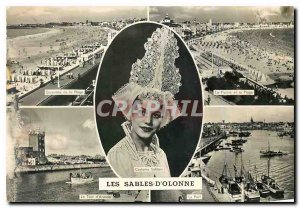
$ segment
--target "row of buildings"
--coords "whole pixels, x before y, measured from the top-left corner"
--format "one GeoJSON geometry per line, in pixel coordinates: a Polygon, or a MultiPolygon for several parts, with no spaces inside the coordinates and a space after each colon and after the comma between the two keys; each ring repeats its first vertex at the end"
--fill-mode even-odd
{"type": "Polygon", "coordinates": [[[205,123],[203,127],[203,137],[208,137],[218,135],[222,133],[226,133],[234,131],[239,132],[239,131],[254,130],[265,130],[274,131],[292,134],[294,131],[295,125],[294,127],[294,122],[272,122],[258,121],[254,121],[252,117],[249,122],[227,122],[225,123],[224,119],[222,122],[214,123],[205,123]]]}
{"type": "Polygon", "coordinates": [[[52,22],[41,24],[43,23],[29,24],[13,24],[7,25],[7,29],[12,29],[31,28],[49,28],[58,27],[77,26],[95,26],[108,27],[117,30],[119,30],[128,25],[137,22],[142,21],[146,21],[146,18],[133,18],[131,19],[127,19],[108,21],[93,21],[87,20],[84,22],[52,22]]]}
{"type": "Polygon", "coordinates": [[[56,164],[62,164],[66,165],[71,164],[90,164],[101,163],[105,163],[106,161],[105,157],[100,155],[92,156],[85,155],[75,156],[66,155],[56,154],[51,154],[47,156],[49,163],[56,164]]]}
{"type": "Polygon", "coordinates": [[[258,28],[279,27],[279,28],[286,27],[291,27],[295,26],[293,21],[289,22],[272,22],[266,23],[268,22],[252,23],[242,23],[238,22],[232,23],[216,23],[211,20],[210,18],[208,22],[200,22],[195,19],[191,21],[186,21],[179,23],[177,23],[173,20],[172,20],[168,14],[166,14],[165,18],[160,21],[160,23],[166,25],[170,27],[178,33],[183,39],[188,40],[192,38],[201,37],[210,34],[227,30],[232,29],[254,28],[258,28]]]}
{"type": "Polygon", "coordinates": [[[101,155],[92,156],[84,155],[76,156],[72,156],[61,154],[50,154],[46,156],[45,145],[45,131],[41,131],[40,129],[36,129],[29,132],[28,146],[20,147],[15,147],[15,158],[17,166],[32,166],[50,164],[64,165],[73,164],[88,164],[101,163],[101,164],[106,162],[105,157],[101,155]]]}

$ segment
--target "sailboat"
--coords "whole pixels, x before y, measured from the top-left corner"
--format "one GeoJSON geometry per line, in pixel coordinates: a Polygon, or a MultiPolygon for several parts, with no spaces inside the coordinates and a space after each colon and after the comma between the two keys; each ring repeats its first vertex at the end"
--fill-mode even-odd
{"type": "MultiPolygon", "coordinates": [[[[248,202],[259,202],[260,200],[260,195],[256,185],[250,172],[249,170],[246,174],[246,171],[243,162],[242,153],[241,156],[241,163],[240,172],[238,175],[237,171],[236,164],[236,161],[234,166],[235,174],[235,180],[244,193],[245,200],[248,202]]],[[[235,157],[235,161],[237,158],[237,154],[235,157]]]]}
{"type": "Polygon", "coordinates": [[[232,198],[236,201],[240,200],[241,198],[241,192],[240,188],[235,180],[231,176],[228,166],[226,162],[226,152],[225,154],[225,158],[224,165],[221,177],[220,176],[219,180],[222,185],[222,194],[224,191],[224,189],[227,189],[228,194],[230,194],[232,198]]]}
{"type": "Polygon", "coordinates": [[[281,150],[277,151],[270,150],[270,144],[268,140],[268,148],[269,149],[260,151],[260,156],[262,157],[266,157],[281,156],[289,154],[284,152],[279,151],[281,150]]]}
{"type": "Polygon", "coordinates": [[[246,201],[253,202],[259,202],[260,200],[260,193],[256,184],[254,180],[250,171],[248,171],[248,173],[246,175],[246,179],[244,188],[245,192],[245,197],[246,201]]]}
{"type": "Polygon", "coordinates": [[[248,137],[252,134],[248,131],[240,131],[239,133],[239,137],[248,137]]]}
{"type": "Polygon", "coordinates": [[[271,193],[277,196],[282,196],[284,193],[284,189],[277,184],[276,181],[269,176],[270,168],[270,158],[268,158],[268,168],[267,175],[262,175],[261,180],[262,182],[271,193]]]}
{"type": "Polygon", "coordinates": [[[232,145],[243,145],[246,141],[247,143],[247,140],[242,138],[241,135],[239,139],[236,138],[236,137],[231,141],[232,143],[232,145]]]}
{"type": "Polygon", "coordinates": [[[265,197],[269,195],[270,193],[270,192],[266,186],[267,185],[265,185],[260,181],[258,181],[257,177],[257,173],[256,166],[254,167],[255,169],[255,178],[256,176],[255,181],[256,185],[259,191],[261,197],[265,197]]]}

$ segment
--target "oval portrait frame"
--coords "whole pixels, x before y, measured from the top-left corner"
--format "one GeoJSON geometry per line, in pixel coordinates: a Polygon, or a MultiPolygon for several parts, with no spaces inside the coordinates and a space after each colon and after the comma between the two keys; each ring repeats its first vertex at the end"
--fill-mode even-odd
{"type": "MultiPolygon", "coordinates": [[[[121,177],[111,164],[107,156],[107,154],[110,148],[123,138],[122,136],[114,140],[118,140],[112,145],[107,145],[103,139],[103,135],[109,134],[116,131],[120,132],[121,126],[123,122],[110,120],[110,124],[108,125],[104,131],[100,132],[101,126],[105,124],[105,122],[99,121],[100,115],[99,117],[97,112],[98,108],[98,99],[99,86],[102,87],[101,79],[103,79],[103,68],[106,57],[110,55],[114,56],[110,50],[116,39],[120,37],[120,34],[129,28],[137,26],[144,24],[149,24],[157,28],[165,27],[173,33],[175,38],[177,39],[177,43],[180,45],[179,50],[185,51],[184,54],[188,55],[189,60],[186,62],[192,64],[193,69],[186,70],[185,74],[190,73],[194,75],[193,80],[195,83],[191,82],[187,77],[182,76],[185,80],[181,87],[190,85],[196,87],[194,90],[197,91],[189,98],[193,98],[197,97],[197,99],[190,99],[191,101],[196,100],[198,101],[197,107],[198,111],[196,110],[198,114],[194,117],[188,116],[186,117],[191,119],[190,121],[180,120],[180,117],[176,119],[158,132],[163,131],[162,138],[168,136],[176,135],[181,134],[185,136],[187,135],[186,139],[191,137],[195,138],[192,141],[180,140],[177,137],[178,147],[176,151],[172,149],[168,151],[168,144],[174,144],[172,142],[167,144],[166,145],[167,141],[161,143],[161,139],[159,140],[162,145],[161,147],[165,152],[167,156],[170,168],[171,173],[171,177],[181,177],[186,171],[193,158],[199,147],[202,134],[203,126],[204,103],[203,98],[203,87],[199,70],[197,66],[196,62],[185,41],[171,28],[165,25],[156,22],[150,21],[141,21],[128,25],[121,30],[116,32],[116,34],[108,44],[106,49],[100,62],[96,78],[96,81],[94,97],[94,118],[99,139],[101,148],[105,156],[107,162],[110,166],[116,176],[121,177]],[[180,166],[179,170],[177,170],[173,167],[177,166],[178,158],[170,161],[170,157],[173,155],[178,155],[178,150],[182,150],[182,146],[186,144],[194,147],[190,147],[187,153],[190,156],[183,156],[184,160],[180,166]],[[172,128],[175,129],[175,133],[168,133],[172,128]],[[181,125],[185,127],[181,130],[177,127],[181,125]],[[110,128],[109,126],[116,126],[116,129],[110,128]],[[170,127],[177,120],[177,124],[170,127]],[[188,127],[188,131],[183,129],[188,127]],[[196,130],[196,133],[192,132],[196,130]],[[165,147],[166,149],[162,148],[165,147]]],[[[106,99],[111,99],[111,97],[120,87],[124,86],[124,84],[128,83],[129,79],[127,79],[125,83],[123,80],[122,85],[118,83],[116,87],[107,94],[111,95],[106,99]]],[[[143,52],[141,57],[136,57],[130,61],[130,67],[138,58],[142,58],[145,53],[143,52]]],[[[112,84],[116,84],[114,81],[109,83],[105,83],[109,85],[109,86],[106,85],[104,89],[110,88],[112,84]]],[[[125,72],[129,75],[131,67],[125,72]]],[[[108,79],[112,80],[110,72],[109,74],[105,74],[111,78],[108,79]]],[[[145,37],[150,38],[152,32],[145,37]]],[[[178,99],[181,100],[188,100],[189,96],[184,99],[178,99]]],[[[180,71],[184,70],[180,67],[178,67],[180,71]]],[[[142,45],[144,51],[144,41],[142,45]]],[[[124,116],[121,120],[125,120],[124,116]]],[[[161,138],[159,134],[157,138],[161,138]]],[[[113,101],[113,105],[115,104],[113,101]]]]}

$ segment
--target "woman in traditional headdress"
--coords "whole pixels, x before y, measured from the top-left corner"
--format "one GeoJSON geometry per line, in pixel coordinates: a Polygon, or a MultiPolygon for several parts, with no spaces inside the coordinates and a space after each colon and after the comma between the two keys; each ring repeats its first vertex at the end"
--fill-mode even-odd
{"type": "Polygon", "coordinates": [[[113,168],[120,177],[171,177],[166,154],[159,146],[159,140],[156,134],[157,131],[181,115],[173,96],[179,92],[181,77],[178,70],[175,65],[175,59],[179,57],[177,41],[173,33],[168,29],[163,27],[156,30],[144,45],[146,51],[144,57],[140,60],[138,59],[132,66],[129,83],[118,90],[112,98],[127,120],[122,125],[125,132],[126,136],[108,151],[108,159],[113,168]]]}

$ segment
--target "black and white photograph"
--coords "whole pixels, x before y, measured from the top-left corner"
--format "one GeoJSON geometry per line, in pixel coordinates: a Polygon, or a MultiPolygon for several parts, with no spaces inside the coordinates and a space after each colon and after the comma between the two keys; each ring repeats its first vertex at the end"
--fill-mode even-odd
{"type": "Polygon", "coordinates": [[[3,145],[4,174],[3,178],[7,205],[30,203],[82,203],[106,204],[113,203],[166,203],[190,203],[222,205],[287,203],[294,204],[297,200],[296,132],[297,128],[296,115],[296,62],[297,6],[289,1],[279,4],[274,2],[259,4],[252,2],[248,6],[199,2],[191,6],[189,2],[150,3],[142,4],[103,2],[66,2],[43,4],[25,0],[21,3],[14,0],[3,7],[3,64],[5,68],[3,77],[3,98],[6,138],[3,145]]]}
{"type": "Polygon", "coordinates": [[[203,190],[206,194],[203,197],[203,201],[208,202],[266,202],[290,199],[295,200],[295,140],[294,107],[269,106],[267,107],[254,107],[253,106],[236,108],[230,107],[214,107],[206,108],[202,136],[197,156],[201,169],[201,175],[203,178],[203,190]]]}
{"type": "Polygon", "coordinates": [[[8,202],[145,202],[149,201],[149,191],[99,191],[98,180],[102,177],[116,177],[106,161],[104,154],[101,149],[93,117],[93,109],[89,108],[74,109],[70,108],[29,108],[16,110],[12,108],[7,108],[7,118],[10,125],[7,130],[7,198],[8,202]],[[85,195],[96,195],[96,198],[86,198],[85,195]]]}
{"type": "Polygon", "coordinates": [[[294,53],[295,49],[294,8],[286,6],[278,7],[251,7],[245,6],[235,7],[231,6],[223,7],[222,6],[216,7],[210,6],[180,7],[150,7],[150,20],[164,24],[176,31],[186,42],[189,46],[197,63],[198,68],[201,74],[204,90],[204,99],[206,105],[293,105],[295,100],[294,93],[295,80],[294,71],[294,53]]]}
{"type": "Polygon", "coordinates": [[[19,102],[20,106],[92,106],[96,76],[99,64],[103,54],[115,34],[121,29],[127,25],[136,22],[146,20],[147,15],[146,11],[146,7],[7,7],[7,35],[6,39],[7,47],[7,58],[6,67],[7,81],[6,85],[7,101],[6,105],[9,106],[15,102],[19,102]]]}
{"type": "Polygon", "coordinates": [[[202,96],[200,80],[193,60],[185,45],[179,37],[165,26],[154,23],[138,23],[126,28],[117,35],[107,50],[99,69],[95,100],[96,104],[96,118],[100,140],[103,148],[107,155],[108,161],[119,177],[179,177],[191,159],[199,140],[202,123],[202,96]],[[155,167],[154,171],[139,171],[138,168],[155,167]],[[183,101],[187,101],[185,106],[183,101]]]}

